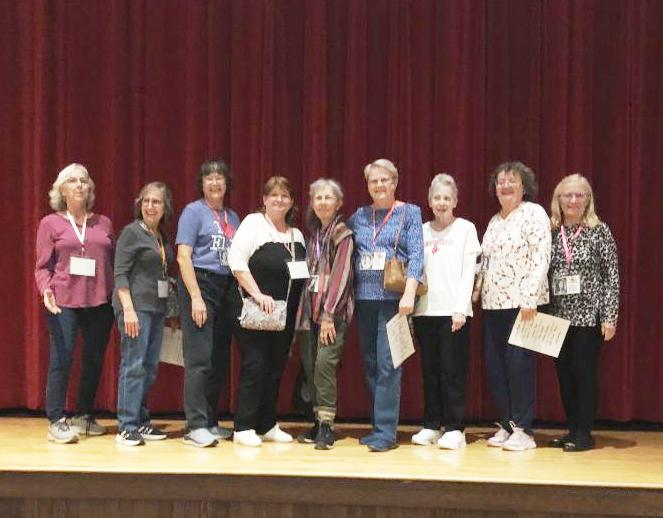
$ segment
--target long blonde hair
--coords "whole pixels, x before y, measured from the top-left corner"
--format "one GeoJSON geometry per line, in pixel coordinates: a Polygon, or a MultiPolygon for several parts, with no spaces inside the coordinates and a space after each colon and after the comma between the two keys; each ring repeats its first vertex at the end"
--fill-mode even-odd
{"type": "Polygon", "coordinates": [[[563,212],[559,200],[563,185],[569,182],[578,182],[589,196],[581,222],[583,226],[590,228],[597,226],[601,221],[596,213],[594,199],[593,191],[589,182],[584,176],[576,173],[564,177],[556,186],[553,193],[551,203],[551,217],[550,215],[551,227],[553,230],[559,228],[564,222],[563,212]]]}

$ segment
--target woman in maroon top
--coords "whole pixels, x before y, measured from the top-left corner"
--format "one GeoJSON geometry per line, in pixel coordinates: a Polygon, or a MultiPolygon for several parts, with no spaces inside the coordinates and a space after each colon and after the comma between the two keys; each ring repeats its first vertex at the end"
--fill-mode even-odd
{"type": "Polygon", "coordinates": [[[96,423],[93,414],[95,397],[102,369],[104,355],[113,321],[113,313],[110,301],[113,285],[112,259],[114,244],[112,224],[108,218],[91,211],[94,201],[94,184],[84,166],[75,163],[67,166],[60,172],[49,193],[51,207],[55,212],[46,216],[41,220],[37,231],[35,276],[37,287],[45,305],[50,341],[50,356],[46,392],[46,410],[49,421],[48,440],[60,443],[77,443],[79,432],[97,436],[106,433],[106,428],[96,423]],[[78,328],[82,331],[84,346],[76,416],[68,423],[65,413],[65,405],[69,375],[78,328]]]}

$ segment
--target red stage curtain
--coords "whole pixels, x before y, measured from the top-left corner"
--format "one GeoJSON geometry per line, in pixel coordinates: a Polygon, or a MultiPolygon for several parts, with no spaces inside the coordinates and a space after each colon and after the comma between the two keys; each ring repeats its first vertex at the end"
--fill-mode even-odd
{"type": "MultiPolygon", "coordinates": [[[[228,203],[243,215],[260,205],[262,182],[273,173],[288,176],[299,191],[299,206],[305,208],[308,184],[323,174],[340,179],[346,190],[346,214],[368,201],[361,169],[378,156],[392,158],[401,170],[399,197],[426,207],[427,184],[435,172],[454,173],[461,189],[457,213],[477,223],[480,234],[497,207],[487,194],[486,178],[496,163],[517,158],[534,167],[540,182],[540,202],[547,208],[552,189],[562,175],[580,171],[593,181],[599,213],[611,225],[619,246],[622,280],[622,309],[616,338],[603,348],[601,375],[600,419],[663,421],[663,343],[658,311],[663,305],[660,210],[663,182],[663,3],[659,0],[203,0],[0,0],[0,161],[2,172],[3,286],[0,351],[0,408],[42,409],[49,347],[41,307],[33,283],[34,239],[38,220],[49,211],[46,194],[58,170],[73,160],[87,165],[97,185],[97,210],[112,218],[118,232],[131,218],[133,199],[144,182],[162,178],[173,188],[178,211],[196,196],[195,171],[204,158],[222,155],[230,161],[236,181],[228,203]]],[[[356,334],[351,333],[340,372],[340,418],[367,417],[368,411],[356,334]]],[[[496,415],[484,382],[480,317],[474,318],[468,405],[469,418],[486,420],[496,415]]],[[[547,420],[563,419],[551,359],[540,359],[537,382],[537,417],[547,420]]],[[[150,403],[155,412],[182,409],[182,376],[177,368],[163,365],[150,403]]],[[[418,357],[408,360],[403,378],[402,417],[416,421],[422,410],[418,357]]],[[[98,397],[99,409],[114,410],[119,356],[115,331],[98,397]]],[[[290,412],[289,395],[296,366],[295,354],[282,389],[281,412],[290,412]]],[[[237,386],[235,354],[232,387],[237,386]]]]}

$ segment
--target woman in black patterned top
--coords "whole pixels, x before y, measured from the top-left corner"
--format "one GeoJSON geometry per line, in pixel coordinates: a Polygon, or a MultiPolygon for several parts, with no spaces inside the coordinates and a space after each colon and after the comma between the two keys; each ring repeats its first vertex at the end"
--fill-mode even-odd
{"type": "Polygon", "coordinates": [[[598,356],[602,342],[612,339],[615,334],[619,307],[619,277],[616,245],[609,228],[596,214],[591,186],[584,176],[574,174],[564,177],[555,188],[551,202],[552,254],[549,272],[552,314],[569,320],[571,324],[556,363],[561,395],[568,421],[569,433],[550,442],[550,446],[562,448],[567,452],[590,450],[594,445],[591,433],[597,406],[597,374],[598,356]]]}

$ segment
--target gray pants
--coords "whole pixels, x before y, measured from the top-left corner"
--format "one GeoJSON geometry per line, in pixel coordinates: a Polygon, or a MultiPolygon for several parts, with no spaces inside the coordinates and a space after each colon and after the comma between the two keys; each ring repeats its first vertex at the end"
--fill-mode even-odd
{"type": "Polygon", "coordinates": [[[332,344],[322,345],[319,341],[319,326],[311,321],[311,331],[300,333],[301,360],[306,376],[306,380],[313,398],[313,405],[316,418],[320,421],[333,421],[336,415],[337,393],[337,369],[341,356],[347,327],[347,323],[340,320],[335,320],[336,339],[332,344]]]}

